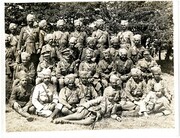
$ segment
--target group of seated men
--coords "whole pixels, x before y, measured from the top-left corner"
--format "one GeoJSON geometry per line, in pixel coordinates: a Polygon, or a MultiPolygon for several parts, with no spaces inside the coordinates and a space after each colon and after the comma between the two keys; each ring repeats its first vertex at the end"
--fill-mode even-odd
{"type": "Polygon", "coordinates": [[[14,35],[18,25],[12,22],[9,26],[10,34],[5,34],[6,58],[6,80],[12,80],[12,92],[6,96],[9,105],[18,113],[24,117],[29,121],[33,121],[35,115],[49,118],[49,122],[58,123],[63,123],[90,124],[104,117],[110,117],[120,122],[122,117],[131,116],[147,116],[151,114],[162,115],[168,115],[172,113],[171,107],[172,93],[168,90],[166,82],[161,76],[161,69],[152,55],[141,43],[141,35],[135,34],[128,29],[128,20],[121,20],[121,27],[122,31],[111,37],[104,28],[105,22],[101,19],[96,20],[88,26],[84,26],[82,20],[78,19],[74,21],[75,31],[70,33],[66,31],[66,22],[62,19],[58,20],[56,24],[56,30],[46,33],[47,21],[43,20],[36,24],[34,14],[27,14],[27,26],[23,27],[19,35],[14,35]],[[88,37],[85,31],[87,27],[91,28],[92,33],[88,37]]]}

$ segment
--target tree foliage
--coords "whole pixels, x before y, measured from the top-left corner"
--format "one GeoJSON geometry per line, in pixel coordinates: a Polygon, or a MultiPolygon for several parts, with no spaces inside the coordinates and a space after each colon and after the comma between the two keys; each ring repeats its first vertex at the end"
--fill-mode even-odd
{"type": "Polygon", "coordinates": [[[130,28],[135,34],[138,33],[142,34],[144,38],[151,37],[156,38],[162,42],[172,41],[173,31],[173,25],[172,2],[164,1],[149,1],[151,2],[145,1],[112,1],[108,2],[74,2],[42,3],[5,3],[5,29],[8,33],[8,25],[12,22],[17,23],[20,28],[26,24],[26,18],[27,14],[31,13],[35,13],[38,21],[45,19],[50,23],[56,23],[57,20],[61,18],[65,19],[69,25],[69,31],[72,31],[73,25],[73,21],[78,18],[83,18],[84,24],[88,24],[94,21],[99,18],[103,18],[106,23],[109,34],[117,34],[120,29],[120,25],[119,27],[120,20],[124,19],[129,20],[130,24],[130,28]]]}

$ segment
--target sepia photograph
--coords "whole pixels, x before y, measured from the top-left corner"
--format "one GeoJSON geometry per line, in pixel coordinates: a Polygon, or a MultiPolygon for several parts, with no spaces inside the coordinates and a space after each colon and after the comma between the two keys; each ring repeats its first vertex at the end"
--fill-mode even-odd
{"type": "Polygon", "coordinates": [[[176,128],[176,97],[178,92],[175,88],[175,80],[174,64],[175,59],[173,2],[174,1],[98,1],[38,2],[4,2],[4,40],[3,40],[5,52],[4,56],[5,62],[5,76],[4,107],[3,111],[5,115],[5,133],[18,132],[50,132],[54,131],[111,130],[156,129],[170,129],[172,130],[176,128]]]}

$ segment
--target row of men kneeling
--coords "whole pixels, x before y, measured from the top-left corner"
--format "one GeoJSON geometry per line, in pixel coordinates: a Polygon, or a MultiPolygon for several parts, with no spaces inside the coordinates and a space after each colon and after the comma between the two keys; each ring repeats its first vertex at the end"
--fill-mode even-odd
{"type": "Polygon", "coordinates": [[[77,75],[73,74],[66,75],[64,81],[65,84],[63,88],[61,88],[59,94],[52,83],[51,78],[51,69],[43,69],[41,76],[42,82],[38,84],[34,87],[28,81],[29,78],[25,72],[19,72],[20,79],[18,85],[14,86],[10,99],[10,104],[13,109],[18,113],[27,118],[28,121],[34,121],[33,113],[34,114],[48,118],[49,121],[55,123],[71,123],[88,125],[93,123],[104,117],[110,117],[118,121],[121,121],[122,117],[131,116],[147,116],[151,114],[155,114],[159,116],[168,115],[172,113],[171,107],[172,95],[166,86],[167,86],[161,76],[161,69],[158,65],[151,68],[153,77],[146,82],[143,76],[143,72],[139,68],[135,67],[130,70],[131,77],[127,80],[126,85],[122,85],[123,81],[117,74],[110,73],[109,84],[103,91],[101,96],[95,89],[93,83],[93,78],[90,72],[86,71],[79,71],[79,78],[77,75]]]}

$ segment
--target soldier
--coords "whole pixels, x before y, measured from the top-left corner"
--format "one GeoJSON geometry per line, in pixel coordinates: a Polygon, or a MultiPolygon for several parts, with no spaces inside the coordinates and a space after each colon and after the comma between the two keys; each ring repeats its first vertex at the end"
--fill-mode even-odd
{"type": "Polygon", "coordinates": [[[100,84],[100,80],[98,74],[96,73],[97,65],[95,61],[92,61],[93,55],[93,50],[89,49],[86,50],[86,55],[85,60],[80,63],[79,67],[79,71],[86,71],[90,72],[90,73],[93,77],[94,79],[93,84],[95,87],[96,91],[98,91],[100,96],[101,94],[102,96],[102,85],[100,84]]]}
{"type": "Polygon", "coordinates": [[[59,102],[50,117],[50,121],[54,120],[55,116],[59,113],[60,110],[63,115],[68,115],[73,113],[76,112],[76,108],[78,105],[80,101],[80,95],[81,97],[80,89],[76,86],[75,81],[75,77],[77,76],[73,74],[69,74],[65,76],[65,82],[66,86],[60,90],[59,97],[59,102]],[[62,108],[59,108],[60,107],[62,108]]]}
{"type": "Polygon", "coordinates": [[[148,80],[152,78],[152,75],[151,68],[155,66],[158,66],[157,62],[152,58],[149,51],[147,50],[145,50],[143,54],[144,56],[144,58],[138,61],[137,65],[135,66],[138,68],[143,72],[143,77],[145,80],[147,84],[148,80]]]}
{"type": "Polygon", "coordinates": [[[36,110],[36,114],[40,116],[47,117],[49,117],[52,113],[55,107],[58,102],[58,95],[55,87],[50,83],[51,75],[51,70],[49,69],[44,69],[42,73],[43,77],[43,82],[35,86],[32,97],[32,103],[34,106],[36,110]]]}
{"type": "Polygon", "coordinates": [[[55,62],[53,62],[50,53],[51,55],[50,51],[51,52],[49,47],[45,47],[45,45],[42,49],[41,53],[43,57],[43,60],[38,64],[37,71],[36,85],[42,82],[43,81],[43,77],[42,73],[44,69],[50,69],[51,71],[51,80],[53,84],[55,87],[55,89],[57,85],[57,81],[55,67],[55,62]]]}
{"type": "Polygon", "coordinates": [[[155,83],[153,86],[153,91],[150,91],[143,101],[145,106],[145,108],[144,112],[148,113],[149,114],[155,113],[157,117],[158,116],[163,116],[163,115],[165,116],[171,114],[172,112],[170,104],[170,102],[166,96],[165,95],[164,86],[161,85],[161,83],[155,83]]]}
{"type": "Polygon", "coordinates": [[[81,57],[81,61],[83,61],[84,60],[86,55],[85,54],[87,49],[93,50],[93,56],[92,60],[97,62],[95,63],[98,63],[99,59],[99,55],[100,57],[99,53],[100,53],[96,46],[96,42],[97,43],[95,38],[93,37],[88,37],[87,40],[87,47],[83,49],[82,56],[81,57]]]}
{"type": "Polygon", "coordinates": [[[60,89],[64,87],[65,76],[72,73],[75,74],[77,74],[77,65],[75,61],[73,61],[71,53],[71,50],[68,48],[62,51],[62,56],[63,56],[61,60],[57,63],[56,74],[56,76],[59,82],[59,87],[60,89]]]}
{"type": "Polygon", "coordinates": [[[95,22],[93,22],[89,24],[88,27],[89,31],[88,32],[88,36],[92,36],[92,33],[96,31],[97,31],[97,27],[95,22]]]}
{"type": "Polygon", "coordinates": [[[47,21],[45,20],[41,20],[39,23],[39,30],[40,28],[39,33],[39,47],[37,51],[37,54],[40,54],[41,51],[43,46],[45,45],[45,43],[44,39],[47,34],[46,31],[47,25],[47,21]]]}
{"type": "Polygon", "coordinates": [[[143,110],[143,106],[142,102],[146,95],[147,95],[146,88],[146,84],[144,80],[142,78],[142,71],[137,68],[133,68],[132,67],[131,72],[132,77],[127,81],[125,89],[126,95],[126,102],[125,102],[121,105],[123,110],[125,110],[122,113],[123,116],[137,116],[139,115],[139,111],[143,110]]]}
{"type": "Polygon", "coordinates": [[[5,62],[6,72],[6,101],[7,103],[11,94],[12,89],[11,85],[12,87],[12,82],[14,70],[15,65],[17,61],[16,60],[16,50],[14,46],[10,45],[10,36],[7,34],[5,34],[5,45],[6,47],[5,52],[6,64],[5,62]]]}
{"type": "Polygon", "coordinates": [[[20,83],[16,86],[14,88],[11,95],[10,100],[10,104],[13,109],[22,116],[26,118],[29,121],[33,121],[34,118],[28,113],[34,113],[35,110],[34,109],[31,102],[31,95],[33,91],[33,85],[32,85],[28,83],[28,79],[27,75],[24,71],[20,71],[22,72],[19,72],[20,79],[20,83]]]}
{"type": "Polygon", "coordinates": [[[135,68],[136,67],[139,60],[138,59],[138,54],[137,49],[132,49],[131,53],[131,57],[130,58],[133,63],[133,67],[135,68]]]}
{"type": "Polygon", "coordinates": [[[73,58],[75,60],[80,60],[79,57],[79,52],[78,47],[76,47],[77,42],[77,38],[75,37],[71,37],[69,40],[69,48],[71,49],[73,58]]]}
{"type": "Polygon", "coordinates": [[[15,46],[13,47],[17,48],[18,40],[19,40],[19,36],[17,34],[17,24],[13,23],[10,23],[9,27],[10,35],[9,33],[10,37],[10,45],[15,46]]]}
{"type": "Polygon", "coordinates": [[[144,57],[143,54],[146,49],[145,50],[144,46],[141,45],[141,35],[137,34],[133,36],[134,40],[134,46],[130,47],[128,51],[128,57],[132,58],[131,57],[133,49],[134,50],[138,51],[137,52],[138,60],[142,59],[144,57]]]}
{"type": "Polygon", "coordinates": [[[27,18],[27,24],[28,24],[27,26],[22,28],[20,33],[17,49],[19,55],[22,51],[24,51],[30,54],[31,56],[31,60],[35,65],[36,68],[38,63],[39,58],[37,54],[37,50],[39,47],[39,28],[35,28],[33,25],[35,20],[35,16],[31,14],[28,14],[26,20],[27,18]]]}
{"type": "Polygon", "coordinates": [[[114,62],[113,62],[110,54],[110,50],[108,49],[104,51],[103,52],[103,59],[99,61],[97,69],[97,74],[98,72],[100,79],[101,77],[101,81],[103,88],[103,89],[107,87],[109,84],[109,78],[113,68],[114,64],[114,62]]]}
{"type": "MultiPolygon", "coordinates": [[[[51,58],[53,63],[57,63],[57,61],[61,58],[59,52],[58,54],[58,49],[53,43],[53,35],[51,34],[46,34],[46,36],[44,38],[45,43],[46,41],[46,45],[42,45],[44,46],[42,48],[51,50],[50,51],[50,56],[51,58]]],[[[40,62],[43,60],[42,51],[41,54],[39,61],[40,59],[40,62]]]]}
{"type": "Polygon", "coordinates": [[[131,46],[134,46],[133,37],[133,32],[129,31],[128,28],[128,24],[129,26],[128,20],[121,20],[121,27],[122,31],[118,33],[117,37],[118,37],[120,43],[120,47],[123,48],[129,49],[131,46]]]}
{"type": "Polygon", "coordinates": [[[156,84],[161,84],[161,85],[163,92],[164,96],[167,98],[170,103],[171,103],[172,97],[172,95],[170,91],[167,86],[167,82],[162,78],[161,73],[162,75],[161,68],[158,66],[154,66],[156,67],[152,67],[151,70],[153,77],[152,79],[148,80],[147,86],[147,90],[148,92],[153,91],[155,83],[156,84]]]}
{"type": "Polygon", "coordinates": [[[70,34],[70,39],[72,37],[76,37],[77,38],[77,42],[76,47],[78,48],[79,52],[79,60],[81,57],[83,49],[86,45],[86,41],[87,35],[85,32],[81,31],[83,24],[80,20],[79,21],[78,19],[74,21],[75,31],[70,34]]]}
{"type": "Polygon", "coordinates": [[[97,27],[97,31],[95,31],[92,33],[92,37],[95,37],[97,41],[97,48],[99,49],[104,48],[108,48],[109,46],[109,35],[107,31],[103,31],[103,28],[105,23],[103,19],[97,19],[99,20],[95,20],[97,21],[95,22],[97,27]]]}
{"type": "Polygon", "coordinates": [[[18,73],[19,72],[23,70],[24,71],[28,74],[28,79],[30,84],[34,84],[35,80],[35,76],[36,74],[34,65],[30,59],[30,54],[26,52],[22,52],[21,54],[21,58],[22,62],[21,60],[22,63],[16,65],[15,67],[14,78],[13,87],[18,84],[19,80],[20,80],[19,77],[20,77],[18,73]]]}
{"type": "MultiPolygon", "coordinates": [[[[86,102],[79,105],[76,112],[70,115],[64,117],[58,118],[53,121],[55,124],[62,123],[71,123],[85,125],[89,125],[94,123],[104,117],[110,117],[115,120],[120,121],[121,121],[121,118],[116,114],[116,110],[114,110],[114,108],[116,105],[114,100],[117,94],[116,92],[107,90],[105,96],[101,96],[86,102]]],[[[94,128],[95,123],[92,127],[94,128]]]]}
{"type": "Polygon", "coordinates": [[[84,103],[92,99],[94,99],[98,97],[98,95],[93,85],[93,81],[91,73],[87,71],[79,71],[79,73],[80,81],[78,86],[79,86],[81,94],[81,98],[80,103],[84,103]]]}
{"type": "Polygon", "coordinates": [[[53,36],[55,42],[56,42],[58,49],[59,53],[62,53],[60,52],[67,48],[68,44],[69,34],[66,30],[66,23],[63,19],[59,19],[61,20],[58,20],[56,25],[57,29],[57,31],[54,31],[53,36]]]}
{"type": "Polygon", "coordinates": [[[122,81],[123,88],[124,86],[125,88],[125,84],[130,77],[131,77],[131,72],[130,74],[131,69],[133,66],[133,64],[131,60],[129,58],[128,60],[127,54],[127,50],[125,48],[121,48],[120,50],[119,48],[119,57],[115,62],[113,69],[113,71],[119,75],[122,81]]]}
{"type": "Polygon", "coordinates": [[[109,47],[111,56],[113,59],[114,62],[117,58],[119,53],[119,51],[120,47],[118,38],[114,36],[112,36],[110,40],[110,49],[109,47]]]}

